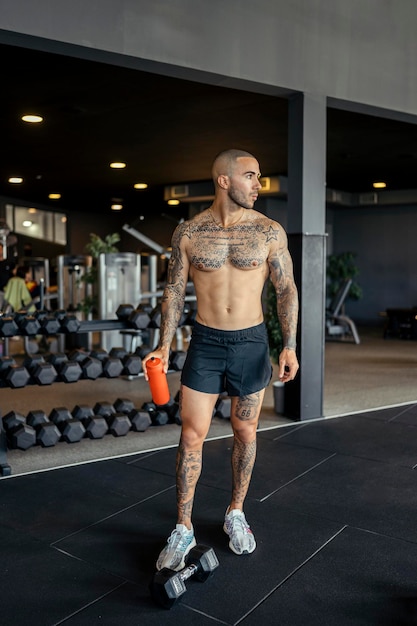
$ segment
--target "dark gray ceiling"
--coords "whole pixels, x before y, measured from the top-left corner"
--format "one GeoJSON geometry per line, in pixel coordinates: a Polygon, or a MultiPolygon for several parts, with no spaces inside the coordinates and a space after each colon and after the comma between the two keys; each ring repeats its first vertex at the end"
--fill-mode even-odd
{"type": "MultiPolygon", "coordinates": [[[[253,152],[259,159],[263,175],[287,174],[287,103],[285,99],[181,80],[116,66],[15,47],[0,45],[0,56],[2,71],[0,178],[0,194],[49,205],[48,193],[55,190],[63,194],[58,207],[68,210],[108,211],[112,198],[122,198],[127,212],[151,211],[155,204],[163,203],[163,185],[209,179],[212,160],[216,153],[227,147],[239,147],[253,152]],[[19,117],[26,112],[37,112],[46,119],[42,125],[24,124],[19,117]],[[114,160],[127,161],[126,170],[111,171],[108,164],[114,160]],[[10,175],[21,175],[25,181],[18,189],[6,181],[10,175]],[[134,191],[132,184],[144,181],[150,186],[147,192],[134,191]]],[[[416,188],[417,125],[328,108],[327,187],[348,191],[371,191],[373,180],[385,180],[391,189],[416,188]]]]}

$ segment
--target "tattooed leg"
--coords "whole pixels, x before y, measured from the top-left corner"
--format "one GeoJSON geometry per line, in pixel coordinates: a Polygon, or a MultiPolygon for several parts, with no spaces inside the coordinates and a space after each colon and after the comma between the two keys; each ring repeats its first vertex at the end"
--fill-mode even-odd
{"type": "Polygon", "coordinates": [[[264,394],[264,390],[253,394],[233,399],[231,421],[234,434],[234,440],[232,452],[232,475],[233,479],[232,498],[230,505],[230,510],[235,509],[243,510],[243,504],[249,487],[256,456],[256,431],[263,398],[264,394]]]}
{"type": "Polygon", "coordinates": [[[180,405],[182,424],[181,438],[177,453],[176,470],[177,505],[178,513],[177,523],[184,524],[187,528],[191,528],[191,520],[194,497],[196,486],[201,473],[202,465],[202,453],[204,441],[210,427],[214,405],[218,395],[201,393],[182,385],[180,391],[180,405]]]}
{"type": "Polygon", "coordinates": [[[201,473],[202,463],[202,449],[197,450],[187,451],[184,447],[182,440],[181,440],[178,448],[176,464],[176,480],[177,500],[178,518],[177,523],[184,524],[187,528],[191,529],[191,519],[195,490],[197,482],[201,473]]]}

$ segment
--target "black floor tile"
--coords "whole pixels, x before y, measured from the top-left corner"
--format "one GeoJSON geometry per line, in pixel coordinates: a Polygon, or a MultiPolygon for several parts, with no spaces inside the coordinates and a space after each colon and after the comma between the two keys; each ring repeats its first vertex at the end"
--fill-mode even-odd
{"type": "Polygon", "coordinates": [[[175,448],[0,481],[0,539],[2,583],[1,623],[7,626],[110,625],[151,624],[229,624],[279,624],[283,626],[347,625],[394,626],[416,624],[417,536],[417,472],[411,468],[417,461],[417,407],[413,405],[388,410],[376,419],[365,414],[303,424],[259,433],[257,460],[244,511],[257,539],[257,550],[250,556],[237,556],[230,551],[223,527],[224,514],[230,498],[232,437],[205,443],[203,471],[197,488],[193,519],[197,541],[214,547],[221,566],[204,585],[190,579],[187,593],[171,611],[161,609],[151,600],[148,587],[158,555],[175,524],[175,448]]]}
{"type": "MultiPolygon", "coordinates": [[[[283,509],[279,512],[271,500],[263,504],[253,501],[248,502],[246,512],[256,536],[258,547],[252,555],[239,557],[229,550],[227,536],[222,529],[225,506],[224,494],[218,490],[202,486],[196,498],[194,524],[197,542],[212,546],[221,564],[212,578],[202,585],[192,581],[184,601],[189,607],[227,623],[233,623],[243,615],[264,596],[265,589],[271,589],[314,552],[341,528],[340,524],[318,520],[283,509]]],[[[59,542],[56,546],[75,557],[92,564],[96,568],[106,568],[116,576],[144,586],[148,586],[154,571],[154,563],[175,521],[172,503],[167,501],[167,493],[161,495],[136,507],[123,512],[113,518],[59,542]],[[172,510],[172,520],[167,525],[167,512],[172,510]]]]}
{"type": "Polygon", "coordinates": [[[256,626],[275,623],[285,626],[305,625],[312,626],[398,626],[415,625],[417,621],[417,546],[383,536],[350,528],[346,528],[272,593],[265,597],[265,601],[241,622],[242,626],[256,626]]]}
{"type": "MultiPolygon", "coordinates": [[[[330,456],[329,452],[292,446],[285,443],[271,441],[267,439],[258,438],[257,449],[257,457],[253,473],[249,494],[251,498],[261,499],[296,477],[312,468],[330,456]]],[[[199,484],[217,488],[231,493],[232,484],[231,465],[232,439],[228,438],[206,443],[203,454],[203,467],[199,484]]],[[[136,461],[135,465],[147,470],[175,476],[175,450],[166,450],[156,454],[136,461]]]]}
{"type": "Polygon", "coordinates": [[[416,521],[417,501],[417,472],[407,468],[393,467],[387,464],[369,460],[338,455],[333,457],[278,491],[272,497],[277,506],[282,506],[305,513],[388,535],[417,543],[417,525],[416,521]]]}
{"type": "Polygon", "coordinates": [[[413,425],[398,423],[394,421],[386,422],[364,419],[359,416],[353,416],[315,422],[292,432],[280,439],[281,442],[312,448],[386,462],[392,464],[413,467],[417,464],[417,423],[413,425]]]}
{"type": "Polygon", "coordinates": [[[159,476],[135,466],[128,466],[112,461],[104,461],[26,476],[22,476],[0,482],[0,519],[2,524],[45,540],[50,543],[138,502],[161,490],[171,487],[174,483],[169,477],[159,476]]]}
{"type": "MultiPolygon", "coordinates": [[[[340,524],[317,519],[280,508],[271,501],[263,503],[250,501],[245,508],[247,517],[257,541],[257,547],[254,553],[250,555],[237,556],[229,549],[227,536],[222,536],[221,526],[208,512],[204,522],[210,522],[213,529],[213,536],[210,544],[215,548],[220,564],[213,577],[205,583],[202,591],[188,601],[191,606],[229,624],[235,624],[296,568],[307,559],[342,528],[340,524]],[[216,522],[216,529],[214,536],[214,526],[216,522]]],[[[203,526],[203,518],[199,522],[200,513],[195,522],[196,530],[203,526]]],[[[266,620],[265,624],[275,622],[266,620]]]]}
{"type": "Polygon", "coordinates": [[[86,562],[75,559],[20,532],[16,532],[2,526],[0,535],[1,571],[1,622],[3,626],[21,626],[34,624],[41,626],[52,625],[116,588],[123,582],[108,571],[96,569],[86,562]]]}
{"type": "Polygon", "coordinates": [[[398,407],[397,412],[391,419],[390,421],[397,423],[408,424],[413,426],[417,426],[417,404],[409,405],[408,406],[398,407]]]}
{"type": "Polygon", "coordinates": [[[417,410],[417,404],[405,404],[407,405],[394,406],[389,408],[383,409],[378,409],[356,414],[356,417],[373,420],[388,422],[394,420],[405,412],[417,410]]]}
{"type": "Polygon", "coordinates": [[[189,591],[169,610],[160,607],[151,599],[148,587],[129,583],[125,584],[96,602],[88,606],[64,622],[66,626],[94,626],[98,625],[109,626],[156,626],[213,626],[219,623],[209,617],[188,607],[186,603],[188,595],[196,591],[192,582],[188,582],[189,591]]]}

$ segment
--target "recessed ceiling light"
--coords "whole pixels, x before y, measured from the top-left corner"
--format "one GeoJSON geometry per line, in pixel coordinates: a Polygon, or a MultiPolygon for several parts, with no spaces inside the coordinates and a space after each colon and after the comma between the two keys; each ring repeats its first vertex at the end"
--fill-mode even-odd
{"type": "Polygon", "coordinates": [[[381,182],[374,182],[373,185],[374,188],[378,188],[383,189],[381,188],[386,188],[387,184],[385,182],[379,181],[381,182]]]}
{"type": "Polygon", "coordinates": [[[38,115],[30,114],[28,114],[21,117],[22,121],[30,123],[39,123],[43,121],[43,117],[38,115]]]}
{"type": "Polygon", "coordinates": [[[179,205],[180,203],[180,201],[176,199],[171,199],[167,201],[168,205],[179,205]]]}
{"type": "Polygon", "coordinates": [[[114,169],[122,169],[126,167],[126,163],[122,162],[112,162],[111,164],[110,162],[110,167],[114,169]]]}
{"type": "Polygon", "coordinates": [[[115,211],[119,211],[123,209],[123,205],[121,204],[112,204],[111,207],[111,209],[115,211]]]}
{"type": "Polygon", "coordinates": [[[23,182],[23,178],[21,177],[10,177],[8,180],[9,183],[18,184],[22,183],[23,182]]]}
{"type": "Polygon", "coordinates": [[[136,183],[135,185],[134,183],[134,188],[137,189],[145,189],[149,186],[145,183],[136,183]]]}
{"type": "Polygon", "coordinates": [[[59,199],[61,198],[61,194],[59,193],[50,193],[48,196],[49,199],[59,199]]]}

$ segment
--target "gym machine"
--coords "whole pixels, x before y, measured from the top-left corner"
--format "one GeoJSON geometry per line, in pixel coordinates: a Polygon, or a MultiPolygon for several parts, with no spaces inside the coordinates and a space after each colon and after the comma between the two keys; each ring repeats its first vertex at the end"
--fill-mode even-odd
{"type": "MultiPolygon", "coordinates": [[[[141,294],[141,300],[148,299],[152,306],[156,306],[157,298],[162,296],[163,290],[157,290],[157,263],[158,257],[152,254],[149,258],[149,273],[148,278],[149,282],[148,286],[149,292],[143,291],[141,294]]],[[[125,224],[122,229],[161,255],[168,259],[172,256],[170,251],[131,226],[125,224]]],[[[187,293],[185,297],[185,301],[196,301],[193,283],[187,283],[187,293]]],[[[181,328],[178,328],[176,334],[177,350],[183,350],[183,334],[181,328]]],[[[159,330],[156,330],[152,340],[154,346],[159,338],[159,330]]],[[[189,340],[191,332],[188,327],[187,338],[189,340]]]]}
{"type": "Polygon", "coordinates": [[[346,337],[353,339],[354,343],[360,344],[360,338],[354,321],[348,316],[341,313],[343,305],[347,297],[352,281],[352,279],[345,279],[326,312],[326,340],[334,339],[342,340],[346,337]]]}
{"type": "MultiPolygon", "coordinates": [[[[108,320],[114,318],[115,312],[121,303],[132,302],[136,304],[140,301],[141,295],[140,283],[141,279],[141,260],[140,255],[133,253],[103,253],[99,255],[98,264],[98,285],[99,309],[98,313],[101,320],[108,320]]],[[[111,330],[101,335],[101,345],[105,351],[118,344],[120,333],[111,330]]]]}
{"type": "Polygon", "coordinates": [[[82,279],[90,272],[92,265],[92,257],[81,255],[61,255],[57,257],[57,272],[58,294],[58,307],[67,311],[77,311],[79,306],[84,300],[92,295],[92,285],[82,279]]]}

